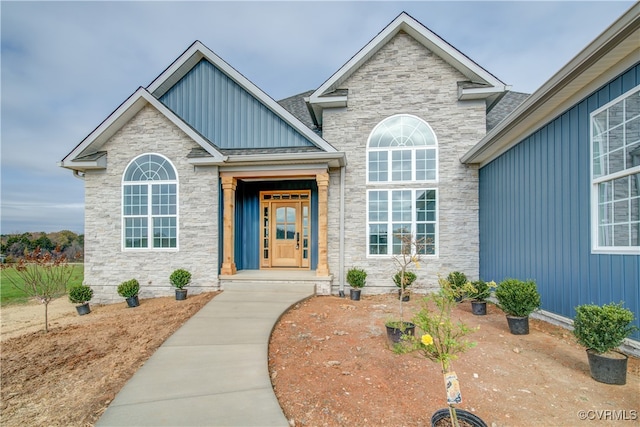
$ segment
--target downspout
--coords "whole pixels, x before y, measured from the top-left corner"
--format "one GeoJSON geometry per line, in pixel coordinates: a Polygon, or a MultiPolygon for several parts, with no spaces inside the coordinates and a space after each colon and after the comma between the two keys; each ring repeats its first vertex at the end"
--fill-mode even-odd
{"type": "Polygon", "coordinates": [[[85,176],[85,172],[80,172],[82,171],[76,170],[74,168],[73,172],[73,176],[79,179],[84,180],[85,176]]]}
{"type": "Polygon", "coordinates": [[[339,219],[339,232],[340,236],[339,243],[339,264],[340,278],[339,297],[345,297],[345,291],[344,293],[345,283],[344,267],[345,265],[345,192],[345,166],[340,166],[340,196],[339,219]]]}

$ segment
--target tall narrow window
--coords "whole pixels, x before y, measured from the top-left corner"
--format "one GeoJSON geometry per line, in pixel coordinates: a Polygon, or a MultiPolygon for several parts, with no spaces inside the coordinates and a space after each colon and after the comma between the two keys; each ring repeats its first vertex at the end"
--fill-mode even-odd
{"type": "Polygon", "coordinates": [[[592,217],[593,221],[592,244],[594,251],[613,253],[640,253],[640,85],[597,110],[591,113],[592,180],[592,217]]]}
{"type": "Polygon", "coordinates": [[[370,135],[367,149],[368,185],[367,200],[368,256],[389,256],[401,254],[407,248],[403,248],[408,236],[417,244],[417,250],[423,255],[437,255],[437,190],[433,188],[425,188],[425,183],[436,183],[438,178],[437,151],[437,139],[431,127],[421,119],[410,115],[396,115],[386,119],[376,126],[370,135]]]}
{"type": "Polygon", "coordinates": [[[169,160],[159,154],[145,154],[134,159],[126,169],[123,179],[123,249],[177,249],[177,205],[177,176],[173,166],[169,160]]]}

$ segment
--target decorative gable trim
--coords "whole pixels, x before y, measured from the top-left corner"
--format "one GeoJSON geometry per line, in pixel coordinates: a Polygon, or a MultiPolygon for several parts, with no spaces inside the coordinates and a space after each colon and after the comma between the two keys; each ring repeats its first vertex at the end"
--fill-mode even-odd
{"type": "Polygon", "coordinates": [[[196,41],[172,64],[147,87],[148,91],[155,97],[159,98],[163,95],[181,79],[204,58],[208,61],[263,104],[279,117],[319,148],[327,152],[338,152],[335,148],[311,130],[292,114],[212,51],[199,41],[196,41]]]}
{"type": "Polygon", "coordinates": [[[84,171],[90,169],[103,169],[107,167],[106,153],[100,151],[101,147],[119,130],[141,110],[147,105],[152,106],[203,148],[214,160],[221,162],[226,158],[218,151],[209,142],[172,112],[145,89],[140,87],[104,121],[64,158],[59,162],[59,166],[77,171],[84,171]]]}
{"type": "Polygon", "coordinates": [[[347,107],[347,96],[340,92],[342,84],[359,68],[395,36],[402,31],[408,34],[466,76],[473,85],[469,87],[459,86],[459,100],[474,99],[486,99],[488,105],[493,104],[510,87],[480,66],[405,12],[403,12],[316,90],[307,99],[317,124],[322,124],[322,108],[347,107]],[[482,88],[478,88],[479,84],[482,88]]]}

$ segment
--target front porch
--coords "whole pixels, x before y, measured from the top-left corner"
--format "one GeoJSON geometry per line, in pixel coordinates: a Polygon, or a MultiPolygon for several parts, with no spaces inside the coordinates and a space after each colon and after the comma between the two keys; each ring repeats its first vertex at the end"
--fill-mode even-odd
{"type": "Polygon", "coordinates": [[[278,285],[282,286],[282,291],[285,291],[293,286],[310,287],[318,295],[330,295],[334,275],[318,276],[316,271],[312,270],[238,270],[234,275],[219,275],[220,286],[222,290],[229,289],[247,289],[258,290],[261,285],[267,287],[271,290],[279,290],[278,285]]]}

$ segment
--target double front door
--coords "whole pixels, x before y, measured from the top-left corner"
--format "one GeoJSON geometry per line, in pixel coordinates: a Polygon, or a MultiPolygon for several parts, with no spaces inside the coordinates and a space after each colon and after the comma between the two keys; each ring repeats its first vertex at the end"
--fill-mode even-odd
{"type": "Polygon", "coordinates": [[[261,258],[261,268],[299,268],[308,269],[310,265],[311,236],[310,229],[310,189],[300,191],[266,191],[261,193],[262,231],[261,258]]]}

